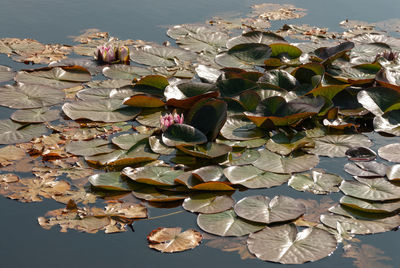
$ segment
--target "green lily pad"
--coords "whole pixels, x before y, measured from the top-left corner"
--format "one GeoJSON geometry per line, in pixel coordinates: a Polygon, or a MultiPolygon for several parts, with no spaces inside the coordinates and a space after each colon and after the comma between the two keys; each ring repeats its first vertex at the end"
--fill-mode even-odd
{"type": "Polygon", "coordinates": [[[165,89],[169,84],[169,83],[166,77],[161,75],[150,75],[143,77],[138,81],[135,83],[133,87],[134,89],[143,93],[152,94],[161,97],[164,95],[164,91],[165,89]]]}
{"type": "Polygon", "coordinates": [[[344,166],[344,170],[348,173],[354,176],[365,177],[384,177],[386,173],[387,167],[386,165],[373,161],[369,162],[364,162],[348,163],[344,166]]]}
{"type": "Polygon", "coordinates": [[[267,142],[267,139],[265,138],[256,138],[258,139],[246,140],[242,141],[238,140],[217,139],[216,138],[216,143],[223,144],[225,144],[232,147],[251,148],[257,148],[263,145],[267,142]]]}
{"type": "Polygon", "coordinates": [[[221,236],[241,236],[246,235],[250,233],[258,231],[264,228],[265,224],[248,221],[244,219],[239,218],[232,209],[219,213],[211,214],[199,214],[197,221],[198,226],[204,231],[213,234],[221,236]]]}
{"type": "Polygon", "coordinates": [[[36,69],[19,71],[15,77],[15,81],[26,84],[35,84],[49,86],[54,88],[61,89],[71,88],[91,80],[91,76],[90,72],[86,69],[80,66],[65,66],[61,67],[47,67],[36,69]]]}
{"type": "Polygon", "coordinates": [[[176,185],[175,180],[184,171],[180,170],[174,170],[169,167],[164,167],[151,166],[145,167],[135,168],[127,167],[122,170],[122,174],[128,177],[136,182],[148,184],[152,185],[165,186],[171,186],[176,185]]]}
{"type": "Polygon", "coordinates": [[[15,85],[7,85],[0,88],[0,105],[5,106],[11,108],[20,109],[39,108],[43,107],[50,106],[60,103],[64,100],[65,93],[61,91],[51,87],[39,85],[21,84],[17,84],[15,85]]]}
{"type": "Polygon", "coordinates": [[[380,201],[393,200],[400,199],[400,187],[388,181],[384,178],[370,178],[366,179],[364,178],[356,177],[357,181],[343,181],[339,188],[345,194],[354,197],[367,200],[376,201],[380,201]]]}
{"type": "Polygon", "coordinates": [[[137,94],[132,96],[125,99],[124,100],[123,104],[126,105],[136,107],[150,108],[154,108],[163,107],[165,104],[161,99],[156,96],[151,95],[147,94],[137,94]]]}
{"type": "Polygon", "coordinates": [[[141,143],[149,137],[149,135],[145,134],[134,133],[130,134],[123,134],[112,138],[112,143],[116,145],[122,149],[126,150],[130,150],[131,148],[139,143],[141,143]]]}
{"type": "Polygon", "coordinates": [[[60,112],[57,110],[52,110],[48,108],[40,108],[36,109],[17,110],[11,115],[11,119],[18,122],[23,123],[39,123],[48,122],[56,120],[60,118],[60,112]]]}
{"type": "Polygon", "coordinates": [[[142,143],[137,145],[133,148],[129,150],[116,150],[110,153],[96,155],[94,156],[85,157],[86,161],[94,165],[107,166],[122,166],[135,165],[139,163],[143,163],[153,161],[157,159],[159,155],[152,153],[146,144],[142,143]]]}
{"type": "Polygon", "coordinates": [[[146,186],[144,187],[133,190],[132,193],[136,198],[143,199],[150,202],[173,202],[181,200],[184,200],[188,196],[184,193],[179,193],[171,191],[164,191],[153,186],[144,184],[142,184],[146,186]]]}
{"type": "Polygon", "coordinates": [[[132,49],[130,53],[130,59],[135,62],[146,65],[153,66],[161,66],[170,67],[175,66],[175,59],[178,59],[182,61],[192,61],[197,57],[194,53],[181,49],[171,47],[157,46],[153,46],[147,45],[141,48],[132,49]]]}
{"type": "Polygon", "coordinates": [[[262,83],[262,88],[267,89],[283,90],[290,91],[294,90],[300,85],[296,78],[286,71],[282,70],[272,70],[267,72],[259,79],[259,83],[262,83]]]}
{"type": "Polygon", "coordinates": [[[93,121],[108,122],[120,122],[130,120],[136,117],[140,113],[141,109],[139,108],[126,106],[122,105],[121,101],[117,99],[106,99],[102,100],[80,101],[69,103],[65,103],[62,108],[63,112],[69,117],[74,120],[81,119],[88,119],[93,121]]]}
{"type": "Polygon", "coordinates": [[[271,137],[267,142],[265,146],[266,148],[272,152],[277,153],[283,155],[287,155],[300,148],[305,148],[312,147],[314,146],[314,142],[303,133],[297,133],[297,134],[290,138],[283,133],[278,133],[271,137]]]}
{"type": "Polygon", "coordinates": [[[350,135],[329,135],[321,137],[315,138],[313,140],[315,143],[315,147],[307,150],[308,152],[319,155],[333,157],[346,157],[346,151],[351,148],[356,147],[370,147],[372,144],[368,137],[360,134],[352,134],[350,135]]]}
{"type": "Polygon", "coordinates": [[[235,46],[240,44],[255,43],[265,44],[268,45],[274,43],[285,42],[284,38],[272,32],[253,31],[249,31],[239,36],[231,38],[226,44],[227,48],[229,49],[235,46]]]}
{"type": "Polygon", "coordinates": [[[293,70],[291,73],[298,81],[300,84],[296,89],[297,92],[302,93],[306,93],[315,88],[319,86],[324,77],[325,69],[323,65],[319,63],[308,63],[300,66],[293,70]]]}
{"type": "Polygon", "coordinates": [[[398,153],[400,149],[400,143],[392,143],[394,144],[389,144],[379,148],[378,151],[378,155],[382,158],[391,162],[395,162],[400,163],[400,154],[398,153]]]}
{"type": "Polygon", "coordinates": [[[15,74],[12,69],[6,66],[0,65],[0,82],[3,82],[7,81],[12,80],[15,74]]]}
{"type": "Polygon", "coordinates": [[[341,177],[335,174],[326,173],[322,170],[314,170],[309,174],[297,174],[293,175],[288,182],[288,185],[296,190],[301,191],[306,191],[311,192],[315,194],[327,194],[333,192],[338,192],[339,190],[338,186],[340,185],[343,180],[341,177]]]}
{"type": "Polygon", "coordinates": [[[122,101],[123,100],[127,97],[129,97],[136,93],[133,89],[129,88],[87,88],[89,89],[84,89],[79,91],[76,95],[80,100],[85,100],[87,101],[103,99],[117,99],[122,101]]]}
{"type": "Polygon", "coordinates": [[[10,144],[26,142],[30,141],[33,138],[38,137],[46,132],[47,130],[46,126],[42,124],[26,124],[18,123],[8,119],[4,120],[0,120],[0,144],[10,144]]]}
{"type": "Polygon", "coordinates": [[[400,200],[382,202],[380,201],[370,201],[356,198],[349,196],[343,196],[340,200],[340,205],[363,211],[370,213],[392,213],[392,212],[400,210],[400,200]]]}
{"type": "Polygon", "coordinates": [[[377,116],[381,116],[385,112],[391,109],[392,106],[399,102],[400,96],[400,91],[394,89],[383,87],[373,87],[361,91],[357,94],[357,98],[359,103],[366,109],[372,113],[377,116]]]}
{"type": "Polygon", "coordinates": [[[268,188],[281,185],[286,182],[287,182],[291,175],[285,174],[280,174],[269,172],[264,171],[250,165],[245,165],[243,166],[232,166],[223,170],[224,174],[232,184],[239,184],[244,186],[248,188],[268,188]]]}
{"type": "Polygon", "coordinates": [[[387,178],[391,181],[395,182],[399,182],[400,180],[400,164],[396,164],[396,165],[391,166],[387,169],[386,174],[387,178]]]}
{"type": "Polygon", "coordinates": [[[299,232],[294,224],[279,225],[281,226],[267,227],[259,232],[251,234],[247,240],[248,250],[258,258],[265,261],[278,262],[284,264],[300,264],[311,261],[316,261],[332,254],[335,250],[337,246],[337,242],[335,236],[324,230],[317,228],[308,228],[299,232]]]}
{"type": "Polygon", "coordinates": [[[143,76],[151,75],[152,73],[150,69],[135,66],[131,66],[123,64],[112,64],[112,65],[105,67],[102,71],[104,75],[108,78],[113,79],[121,79],[132,80],[136,78],[139,78],[143,76]]]}
{"type": "Polygon", "coordinates": [[[192,190],[211,191],[234,191],[235,189],[231,187],[229,182],[224,180],[226,179],[222,177],[222,171],[218,175],[218,170],[207,174],[207,170],[214,168],[212,167],[204,167],[197,170],[191,171],[186,172],[180,175],[175,181],[176,182],[183,185],[192,190]],[[196,172],[200,173],[200,175],[195,173],[196,172]]]}
{"type": "Polygon", "coordinates": [[[72,141],[66,145],[66,151],[70,153],[75,155],[86,156],[90,156],[107,153],[114,152],[115,148],[109,144],[108,140],[102,139],[92,139],[94,140],[84,141],[72,141]]]}
{"type": "Polygon", "coordinates": [[[353,47],[354,49],[354,44],[355,43],[347,41],[349,42],[344,42],[336,46],[330,47],[325,47],[319,48],[313,52],[321,59],[322,59],[322,63],[325,65],[329,65],[330,64],[337,59],[341,57],[351,50],[353,47]]]}
{"type": "Polygon", "coordinates": [[[160,125],[160,117],[162,116],[162,112],[165,110],[162,108],[152,108],[150,109],[143,109],[139,116],[137,118],[136,116],[136,121],[145,126],[158,128],[162,127],[160,125]]]}
{"type": "Polygon", "coordinates": [[[392,230],[400,225],[400,216],[398,215],[381,219],[365,220],[333,214],[325,214],[320,216],[320,220],[323,224],[336,230],[339,224],[340,228],[351,234],[372,234],[386,232],[392,230]]]}
{"type": "Polygon", "coordinates": [[[235,202],[234,202],[233,198],[228,195],[223,195],[212,193],[201,193],[189,197],[185,199],[182,205],[184,209],[194,213],[213,214],[222,212],[232,208],[235,202]]]}
{"type": "Polygon", "coordinates": [[[267,45],[254,43],[250,43],[248,44],[242,44],[236,45],[231,48],[226,52],[222,52],[215,57],[215,62],[220,65],[226,67],[242,68],[246,69],[251,69],[255,66],[263,66],[265,60],[269,59],[272,52],[271,48],[267,45]]]}
{"type": "Polygon", "coordinates": [[[149,137],[149,144],[153,152],[164,155],[168,155],[172,154],[175,150],[175,148],[169,147],[165,145],[162,141],[161,137],[156,136],[153,136],[149,137]]]}
{"type": "Polygon", "coordinates": [[[282,222],[293,220],[301,216],[306,212],[306,208],[303,203],[298,202],[294,199],[286,196],[275,196],[272,200],[265,196],[249,196],[244,198],[237,202],[234,207],[235,213],[239,216],[243,218],[251,221],[269,224],[271,223],[282,222]]]}
{"type": "Polygon", "coordinates": [[[214,84],[203,83],[197,82],[188,82],[175,85],[170,85],[165,89],[164,94],[167,99],[167,105],[185,109],[189,109],[193,107],[193,105],[202,99],[207,98],[218,97],[219,95],[217,88],[214,84]]]}
{"type": "Polygon", "coordinates": [[[162,135],[162,140],[167,146],[188,145],[194,145],[201,144],[207,142],[206,136],[200,131],[193,127],[189,125],[183,124],[172,124],[162,135]]]}
{"type": "Polygon", "coordinates": [[[192,155],[196,157],[211,159],[219,157],[227,154],[233,150],[230,146],[224,144],[220,144],[211,142],[207,142],[209,143],[198,145],[190,146],[182,145],[178,145],[177,148],[187,154],[192,155]]]}
{"type": "Polygon", "coordinates": [[[227,118],[227,119],[224,125],[221,130],[221,135],[227,139],[234,140],[250,140],[258,138],[265,136],[265,132],[261,129],[257,128],[255,124],[248,120],[247,120],[242,116],[231,116],[227,118]]]}
{"type": "Polygon", "coordinates": [[[228,155],[228,157],[226,165],[231,166],[238,166],[251,164],[255,162],[260,156],[260,154],[258,150],[246,149],[247,150],[243,150],[232,152],[228,155]]]}
{"type": "Polygon", "coordinates": [[[174,39],[177,39],[185,36],[189,34],[207,33],[211,33],[215,31],[214,27],[209,27],[203,24],[182,24],[180,25],[176,25],[168,29],[166,34],[170,37],[174,39]]]}
{"type": "Polygon", "coordinates": [[[130,182],[121,176],[120,172],[109,172],[105,173],[102,173],[93,175],[88,178],[88,180],[91,184],[93,186],[97,188],[106,189],[104,190],[126,191],[132,191],[134,188],[130,182]]]}
{"type": "Polygon", "coordinates": [[[179,37],[176,42],[181,48],[195,52],[208,52],[214,54],[218,53],[218,51],[225,47],[226,42],[227,42],[229,37],[226,33],[214,31],[215,32],[197,33],[190,33],[184,36],[179,37]]]}
{"type": "Polygon", "coordinates": [[[283,156],[273,153],[268,150],[263,149],[259,150],[260,156],[257,161],[254,162],[253,165],[262,170],[276,173],[289,173],[300,172],[308,170],[314,168],[319,162],[318,156],[310,154],[304,154],[296,156],[295,155],[287,156],[283,156]]]}

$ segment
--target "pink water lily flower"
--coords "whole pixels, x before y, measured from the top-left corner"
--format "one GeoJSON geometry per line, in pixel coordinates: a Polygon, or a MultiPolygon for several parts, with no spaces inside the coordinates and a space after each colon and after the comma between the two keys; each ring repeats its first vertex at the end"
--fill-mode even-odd
{"type": "Polygon", "coordinates": [[[178,114],[174,111],[172,114],[168,113],[163,116],[160,116],[160,123],[162,131],[164,131],[170,126],[174,124],[183,124],[184,120],[184,118],[183,114],[180,115],[178,114]]]}
{"type": "Polygon", "coordinates": [[[103,62],[108,63],[112,63],[112,62],[116,61],[116,50],[114,46],[112,45],[103,45],[97,47],[96,55],[96,59],[103,62]]]}
{"type": "Polygon", "coordinates": [[[129,63],[130,59],[129,52],[129,48],[125,46],[120,46],[122,47],[118,47],[118,60],[123,63],[129,63]]]}

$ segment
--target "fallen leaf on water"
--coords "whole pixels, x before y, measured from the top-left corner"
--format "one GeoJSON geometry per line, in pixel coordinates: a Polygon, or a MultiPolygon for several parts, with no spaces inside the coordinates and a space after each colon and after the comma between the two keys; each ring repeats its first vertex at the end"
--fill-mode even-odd
{"type": "Polygon", "coordinates": [[[212,248],[216,248],[221,250],[225,252],[237,252],[242,260],[249,259],[255,259],[255,256],[248,251],[247,245],[246,240],[247,242],[247,237],[222,237],[224,238],[218,237],[213,237],[211,241],[207,242],[205,245],[212,248]]]}
{"type": "Polygon", "coordinates": [[[393,266],[382,263],[382,261],[389,261],[393,260],[389,257],[384,255],[383,251],[371,245],[367,244],[363,244],[359,245],[351,243],[344,247],[344,253],[342,256],[346,258],[350,258],[354,259],[353,264],[358,268],[373,268],[377,267],[384,268],[390,268],[393,266]]]}
{"type": "Polygon", "coordinates": [[[170,253],[183,251],[194,248],[199,245],[202,239],[202,235],[198,231],[191,229],[181,232],[182,228],[177,227],[175,228],[159,228],[152,231],[147,237],[149,243],[149,247],[157,250],[162,252],[166,252],[170,253]]]}
{"type": "Polygon", "coordinates": [[[14,163],[14,161],[22,159],[26,154],[24,150],[15,146],[16,145],[9,145],[0,149],[0,166],[6,166],[10,165],[14,163]]]}

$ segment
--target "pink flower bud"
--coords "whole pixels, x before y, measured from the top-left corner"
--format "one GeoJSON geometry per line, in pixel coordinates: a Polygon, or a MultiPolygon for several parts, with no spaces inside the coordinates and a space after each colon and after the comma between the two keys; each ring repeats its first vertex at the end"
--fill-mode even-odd
{"type": "Polygon", "coordinates": [[[182,124],[183,122],[183,114],[180,115],[180,116],[175,112],[172,114],[168,113],[163,116],[160,116],[160,124],[162,131],[164,131],[170,126],[174,124],[182,124]]]}
{"type": "Polygon", "coordinates": [[[113,45],[103,45],[97,47],[96,55],[96,59],[103,62],[110,63],[114,62],[116,59],[116,53],[115,49],[113,45]]]}
{"type": "Polygon", "coordinates": [[[129,63],[130,59],[129,52],[129,48],[125,46],[122,46],[118,48],[118,57],[119,61],[126,64],[127,63],[129,63]]]}

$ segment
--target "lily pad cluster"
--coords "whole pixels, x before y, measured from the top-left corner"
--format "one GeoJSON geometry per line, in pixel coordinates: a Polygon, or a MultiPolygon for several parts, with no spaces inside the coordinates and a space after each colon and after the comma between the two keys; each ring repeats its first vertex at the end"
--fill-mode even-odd
{"type": "MultiPolygon", "coordinates": [[[[17,144],[16,150],[41,158],[45,163],[33,168],[36,179],[2,176],[0,182],[0,193],[10,198],[28,202],[51,198],[66,204],[66,208],[50,212],[47,217],[39,217],[39,224],[46,229],[58,224],[62,231],[72,229],[94,233],[100,230],[110,233],[123,231],[135,221],[147,217],[146,206],[129,203],[141,200],[153,205],[179,204],[187,211],[197,214],[197,224],[203,231],[220,236],[247,236],[247,249],[260,260],[296,264],[318,260],[331,254],[340,242],[357,234],[368,234],[389,231],[400,225],[400,185],[400,167],[373,161],[377,155],[370,148],[374,144],[363,132],[373,131],[387,135],[400,136],[400,40],[380,33],[365,33],[327,43],[295,43],[275,32],[253,29],[239,35],[216,25],[176,25],[167,30],[167,35],[176,41],[177,46],[165,46],[141,41],[109,39],[105,33],[85,33],[74,48],[74,53],[90,57],[62,60],[49,66],[15,72],[7,67],[0,67],[0,81],[8,82],[13,78],[15,82],[0,87],[0,105],[16,109],[10,119],[0,120],[0,144],[17,144]],[[305,216],[310,208],[297,200],[286,196],[247,196],[237,201],[233,198],[234,191],[278,187],[287,183],[294,190],[316,194],[327,194],[340,191],[344,194],[339,203],[321,216],[319,222],[306,221],[305,216]],[[129,49],[128,65],[92,59],[97,47],[105,43],[129,49]],[[350,161],[343,169],[355,178],[350,180],[317,168],[321,157],[347,157],[350,161]],[[84,194],[91,194],[90,198],[131,196],[135,201],[110,204],[103,209],[76,206],[90,197],[84,194]],[[172,124],[165,126],[164,119],[172,113],[182,115],[172,124]],[[55,180],[62,174],[67,174],[68,180],[55,180]],[[91,80],[103,74],[103,80],[91,80]]],[[[165,252],[176,252],[196,247],[203,238],[198,231],[190,230],[181,233],[181,228],[159,228],[148,236],[150,247],[165,252]]],[[[378,155],[389,161],[400,162],[397,153],[398,143],[379,148],[378,155]]],[[[20,44],[18,52],[42,49],[39,42],[9,40],[8,46],[20,44]]],[[[274,18],[276,13],[264,11],[265,6],[258,6],[258,19],[274,18]]]]}

